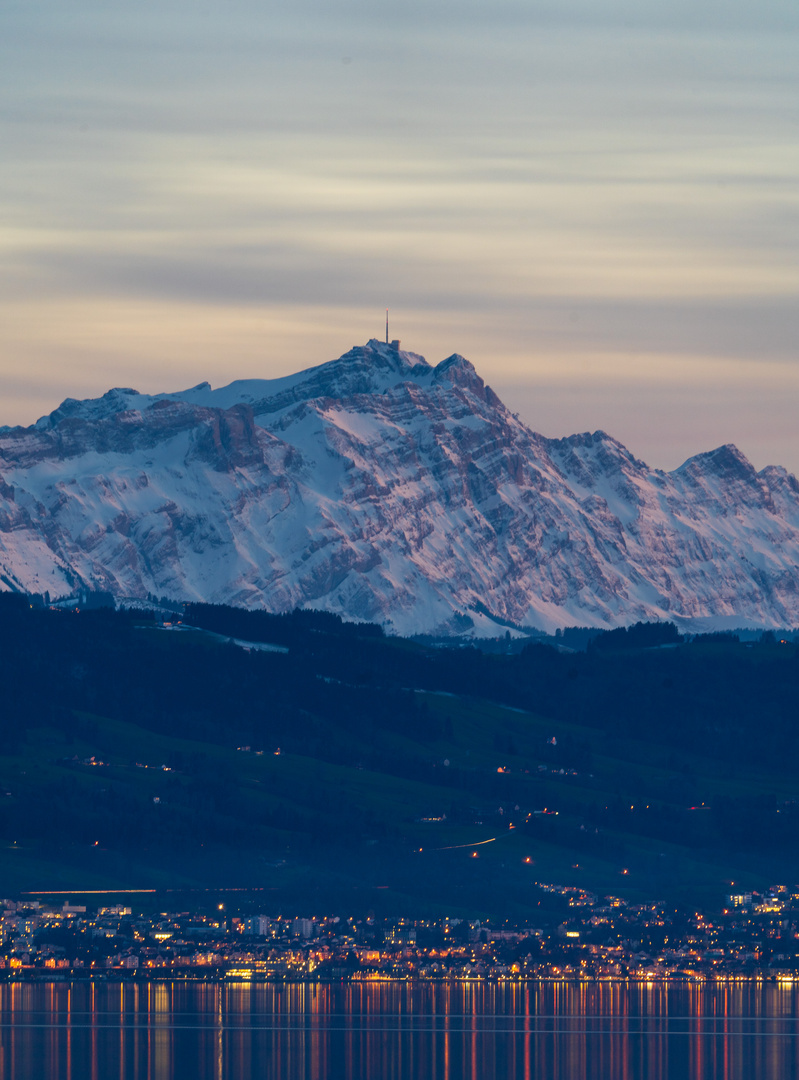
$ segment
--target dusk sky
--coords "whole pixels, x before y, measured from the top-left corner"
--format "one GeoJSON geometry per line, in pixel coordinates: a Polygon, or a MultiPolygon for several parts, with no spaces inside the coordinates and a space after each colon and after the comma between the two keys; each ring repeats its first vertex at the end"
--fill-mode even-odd
{"type": "Polygon", "coordinates": [[[30,423],[68,396],[96,396],[115,385],[153,392],[255,376],[269,378],[322,362],[384,333],[384,310],[391,307],[391,334],[434,364],[456,350],[467,356],[513,411],[547,436],[604,428],[652,465],[672,469],[692,454],[734,441],[759,468],[773,462],[799,473],[799,6],[795,0],[562,0],[306,2],[25,2],[4,4],[0,40],[0,423],[30,423]]]}

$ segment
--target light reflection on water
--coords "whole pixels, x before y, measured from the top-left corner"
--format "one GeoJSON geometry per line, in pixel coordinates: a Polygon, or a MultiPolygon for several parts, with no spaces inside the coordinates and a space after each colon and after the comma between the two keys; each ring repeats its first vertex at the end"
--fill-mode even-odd
{"type": "Polygon", "coordinates": [[[797,990],[777,984],[480,983],[462,984],[354,983],[349,985],[141,982],[117,984],[0,984],[0,1076],[5,1080],[108,1080],[240,1080],[244,1078],[303,1080],[488,1080],[492,1077],[557,1080],[746,1080],[799,1075],[797,990]]]}

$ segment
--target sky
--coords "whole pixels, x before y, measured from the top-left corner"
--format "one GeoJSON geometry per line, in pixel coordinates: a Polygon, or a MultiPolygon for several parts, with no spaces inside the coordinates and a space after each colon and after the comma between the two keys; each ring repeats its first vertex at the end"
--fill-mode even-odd
{"type": "Polygon", "coordinates": [[[385,307],[391,308],[391,336],[434,363],[458,351],[532,428],[550,437],[604,428],[650,465],[671,470],[695,453],[734,441],[758,468],[778,463],[799,474],[799,5],[790,0],[494,0],[362,0],[91,2],[84,0],[5,0],[0,39],[0,424],[28,424],[71,397],[96,396],[115,385],[153,393],[250,377],[272,378],[322,362],[384,333],[385,307]]]}

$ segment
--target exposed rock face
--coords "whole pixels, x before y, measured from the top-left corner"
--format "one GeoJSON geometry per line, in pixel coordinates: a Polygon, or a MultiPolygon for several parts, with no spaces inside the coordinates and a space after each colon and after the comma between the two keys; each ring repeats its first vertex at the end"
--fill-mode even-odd
{"type": "Polygon", "coordinates": [[[549,629],[574,624],[610,626],[650,618],[704,619],[707,625],[751,623],[780,626],[799,624],[799,484],[780,467],[757,472],[733,445],[696,456],[671,474],[650,469],[602,431],[548,441],[514,418],[464,358],[454,355],[433,368],[420,357],[372,341],[339,359],[284,379],[242,381],[214,391],[205,383],[181,393],[150,396],[119,388],[94,401],[69,400],[31,428],[0,431],[0,577],[5,586],[61,596],[85,585],[128,597],[155,594],[284,610],[305,604],[383,623],[397,632],[498,632],[504,622],[549,629]]]}

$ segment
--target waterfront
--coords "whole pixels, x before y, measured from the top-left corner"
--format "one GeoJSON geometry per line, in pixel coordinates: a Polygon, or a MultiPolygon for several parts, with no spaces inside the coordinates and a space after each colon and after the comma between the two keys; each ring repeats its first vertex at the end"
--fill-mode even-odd
{"type": "Polygon", "coordinates": [[[483,919],[378,917],[372,911],[362,918],[329,913],[317,916],[252,914],[255,900],[240,897],[238,906],[216,901],[204,909],[137,911],[121,903],[90,908],[68,902],[53,905],[29,898],[0,901],[0,978],[47,981],[111,977],[230,979],[325,982],[344,978],[443,979],[517,978],[596,979],[799,979],[799,888],[775,885],[766,895],[754,892],[729,895],[725,909],[710,914],[667,906],[661,900],[632,904],[618,896],[600,897],[576,886],[537,883],[538,900],[530,911],[537,922],[483,919]]]}
{"type": "Polygon", "coordinates": [[[125,1080],[238,1080],[245,1078],[292,1080],[443,1080],[545,1077],[549,1080],[754,1080],[799,1074],[797,1011],[799,995],[794,984],[755,981],[716,983],[654,982],[507,982],[438,983],[372,982],[274,985],[231,982],[9,983],[0,985],[0,1074],[4,1080],[100,1080],[112,1076],[125,1080]]]}

